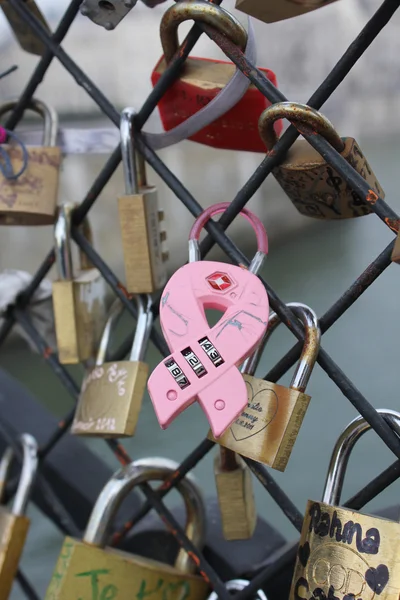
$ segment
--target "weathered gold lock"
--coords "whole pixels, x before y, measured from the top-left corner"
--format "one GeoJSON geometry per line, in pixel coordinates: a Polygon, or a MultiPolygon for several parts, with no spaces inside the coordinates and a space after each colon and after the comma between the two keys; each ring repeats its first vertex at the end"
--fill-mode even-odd
{"type": "Polygon", "coordinates": [[[236,0],[235,8],[243,12],[248,15],[267,23],[275,22],[287,19],[304,14],[329,4],[337,0],[247,0],[236,0]]]}
{"type": "MultiPolygon", "coordinates": [[[[8,0],[0,0],[0,7],[3,11],[22,49],[29,53],[42,56],[47,48],[42,41],[38,38],[23,18],[19,16],[19,15],[9,3],[8,0]]],[[[50,35],[51,31],[45,18],[34,0],[24,0],[24,4],[50,35]]]]}
{"type": "MultiPolygon", "coordinates": [[[[244,374],[248,392],[248,402],[247,407],[226,432],[216,440],[210,432],[208,438],[234,451],[243,456],[265,464],[280,471],[285,470],[311,398],[304,393],[318,355],[321,335],[317,317],[313,310],[307,306],[299,303],[286,304],[305,326],[305,342],[301,356],[289,388],[244,374]]],[[[267,333],[261,345],[250,360],[257,363],[267,341],[280,322],[276,313],[272,313],[269,318],[267,333]]],[[[248,369],[254,368],[249,364],[248,369]]]]}
{"type": "Polygon", "coordinates": [[[144,361],[145,355],[153,321],[152,304],[150,296],[147,297],[147,304],[142,296],[137,295],[135,299],[137,303],[138,312],[137,325],[129,361],[110,363],[105,361],[112,325],[122,312],[123,306],[119,299],[112,306],[101,340],[95,366],[84,379],[71,431],[73,434],[85,436],[97,436],[106,438],[125,437],[134,435],[138,420],[146,385],[148,373],[148,366],[144,361]]]}
{"type": "MultiPolygon", "coordinates": [[[[30,434],[23,434],[17,439],[22,448],[22,469],[19,483],[11,511],[5,505],[0,504],[0,600],[7,600],[11,592],[12,585],[17,572],[19,563],[23,550],[30,523],[29,519],[25,515],[26,509],[37,471],[38,461],[37,453],[38,449],[36,440],[30,434]]],[[[14,450],[10,447],[5,451],[0,464],[0,503],[2,502],[5,491],[9,471],[14,455],[14,450]]]]}
{"type": "MultiPolygon", "coordinates": [[[[44,121],[44,131],[43,146],[33,147],[27,147],[28,158],[26,168],[17,179],[10,180],[0,173],[0,225],[47,225],[55,222],[58,193],[59,175],[61,160],[61,149],[56,146],[58,125],[57,113],[48,105],[37,99],[33,99],[28,108],[41,115],[44,121]]],[[[19,145],[11,144],[6,144],[2,146],[9,156],[12,168],[17,173],[22,169],[24,157],[22,149],[19,145]]],[[[11,101],[0,105],[0,117],[10,111],[16,105],[16,101],[11,101]]]]}
{"type": "MultiPolygon", "coordinates": [[[[292,146],[281,164],[272,170],[274,176],[299,212],[307,216],[322,219],[342,219],[360,217],[371,213],[368,203],[361,200],[356,193],[343,179],[306,140],[298,140],[292,146]]],[[[383,199],[385,195],[372,170],[354,138],[340,138],[330,121],[318,111],[304,104],[284,102],[272,105],[263,112],[259,121],[259,133],[269,151],[278,140],[273,126],[276,119],[285,118],[294,122],[306,132],[316,132],[324,137],[368,183],[374,196],[377,194],[383,199]]]]}
{"type": "MultiPolygon", "coordinates": [[[[83,252],[79,250],[80,262],[80,271],[74,274],[70,240],[72,212],[77,205],[68,202],[60,207],[58,216],[54,231],[55,235],[55,248],[58,279],[52,286],[54,317],[59,361],[63,364],[76,364],[87,360],[95,355],[97,346],[106,317],[106,290],[105,283],[98,269],[95,269],[83,252]]],[[[84,234],[91,241],[92,232],[87,218],[81,227],[84,234]]]]}
{"type": "Polygon", "coordinates": [[[128,292],[135,294],[144,293],[151,293],[163,287],[167,279],[166,262],[168,258],[168,252],[162,246],[166,239],[166,231],[160,229],[160,222],[164,220],[164,213],[158,209],[157,189],[147,184],[145,164],[143,157],[137,152],[133,127],[133,121],[135,110],[127,107],[121,114],[121,149],[123,161],[126,194],[118,199],[118,203],[126,279],[126,285],[128,292]]]}
{"type": "MultiPolygon", "coordinates": [[[[105,486],[95,504],[82,541],[66,537],[53,576],[44,600],[69,600],[77,598],[89,598],[95,585],[99,598],[127,600],[131,598],[143,598],[151,594],[152,600],[205,600],[209,587],[207,582],[199,576],[194,574],[195,566],[188,554],[181,548],[174,566],[123,552],[106,546],[110,525],[121,503],[133,488],[146,482],[166,479],[175,471],[164,466],[157,467],[137,466],[133,463],[119,470],[105,486]]],[[[186,534],[195,546],[201,548],[204,542],[205,518],[205,509],[201,493],[191,479],[185,478],[175,486],[184,499],[187,513],[186,534]]]]}
{"type": "MultiPolygon", "coordinates": [[[[360,415],[351,422],[339,437],[331,456],[322,502],[308,501],[300,541],[289,600],[296,600],[310,598],[328,598],[332,600],[372,600],[378,597],[384,600],[398,600],[400,591],[400,524],[384,518],[366,515],[339,506],[341,493],[346,469],[350,454],[355,444],[370,426],[360,415]]],[[[396,433],[400,436],[400,413],[384,409],[377,410],[384,416],[396,433]]]]}

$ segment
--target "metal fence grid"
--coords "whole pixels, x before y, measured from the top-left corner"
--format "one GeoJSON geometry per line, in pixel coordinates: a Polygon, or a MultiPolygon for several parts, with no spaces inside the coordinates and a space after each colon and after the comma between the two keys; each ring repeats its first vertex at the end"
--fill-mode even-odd
{"type": "MultiPolygon", "coordinates": [[[[140,131],[164,94],[176,79],[189,53],[203,32],[216,43],[227,56],[271,103],[286,101],[284,96],[244,55],[238,47],[208,25],[197,23],[191,29],[168,68],[150,94],[135,118],[138,150],[194,217],[199,216],[203,208],[145,141],[140,131]]],[[[120,123],[120,113],[62,48],[61,44],[79,10],[81,0],[72,0],[54,33],[51,37],[21,0],[8,0],[9,4],[45,45],[47,50],[37,65],[5,127],[14,129],[55,56],[117,128],[120,123]]],[[[321,346],[317,362],[398,459],[343,505],[358,511],[400,476],[400,441],[386,422],[321,346]]],[[[113,539],[114,544],[154,507],[180,544],[188,551],[197,564],[200,574],[209,582],[221,600],[229,600],[229,593],[215,571],[190,541],[161,499],[213,448],[214,444],[206,438],[180,465],[171,478],[154,491],[148,483],[141,486],[147,500],[142,507],[113,539]]],[[[235,264],[249,265],[249,261],[224,232],[251,198],[298,137],[300,132],[291,125],[237,194],[218,222],[210,221],[206,226],[208,235],[200,245],[203,259],[216,243],[235,264]]],[[[55,255],[52,249],[41,264],[28,287],[8,309],[0,333],[0,344],[4,342],[14,324],[18,323],[30,337],[39,351],[76,401],[80,389],[29,320],[26,309],[35,291],[54,263],[55,255]]],[[[318,110],[325,103],[392,17],[400,4],[400,0],[385,0],[307,103],[318,110]]],[[[104,278],[132,316],[136,317],[135,303],[120,282],[78,228],[121,161],[121,150],[117,145],[74,214],[72,236],[75,242],[101,272],[104,278]]],[[[305,138],[324,158],[395,235],[399,231],[400,219],[387,203],[370,190],[367,183],[322,136],[301,131],[305,138]]],[[[322,334],[335,324],[391,263],[394,239],[319,320],[322,334]]],[[[268,381],[277,382],[298,360],[302,346],[303,328],[295,316],[265,280],[261,278],[269,297],[272,308],[299,341],[292,348],[265,376],[268,381]]],[[[264,466],[249,459],[245,459],[251,470],[297,530],[301,531],[303,516],[264,466]]],[[[256,591],[293,561],[297,551],[295,545],[288,550],[280,551],[258,570],[249,585],[237,595],[237,600],[249,600],[256,591]]],[[[80,535],[73,522],[39,470],[38,484],[47,503],[51,504],[55,524],[68,535],[80,535]]],[[[41,462],[51,452],[71,425],[73,413],[66,415],[45,445],[40,448],[41,462]]],[[[132,461],[123,447],[117,440],[105,440],[108,446],[123,465],[132,461]]],[[[18,580],[27,598],[38,600],[38,595],[20,569],[18,580]]],[[[170,352],[163,339],[153,327],[151,341],[164,356],[170,352]]],[[[122,360],[128,352],[131,340],[127,339],[111,359],[122,360]]],[[[11,495],[16,486],[11,484],[8,489],[11,495]]],[[[158,307],[154,306],[154,316],[158,317],[158,307]]]]}

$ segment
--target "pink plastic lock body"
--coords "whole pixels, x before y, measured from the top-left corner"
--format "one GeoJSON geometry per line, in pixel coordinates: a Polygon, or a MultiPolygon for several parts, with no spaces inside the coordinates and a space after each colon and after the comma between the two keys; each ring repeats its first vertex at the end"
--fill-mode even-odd
{"type": "MultiPolygon", "coordinates": [[[[245,382],[237,367],[254,352],[264,336],[268,325],[269,311],[268,295],[261,281],[255,276],[254,271],[258,271],[268,250],[266,231],[258,218],[246,209],[240,213],[250,221],[257,234],[258,251],[249,269],[223,263],[206,261],[192,262],[182,267],[171,277],[164,290],[160,303],[160,321],[164,336],[172,353],[157,366],[148,380],[148,390],[161,428],[165,429],[186,408],[197,400],[205,413],[215,438],[220,437],[247,405],[247,391],[245,382]],[[205,309],[215,309],[225,313],[213,329],[208,326],[205,309]]],[[[230,203],[220,203],[209,208],[196,220],[189,237],[189,250],[191,259],[198,257],[198,238],[202,227],[211,216],[225,210],[230,203]]]]}

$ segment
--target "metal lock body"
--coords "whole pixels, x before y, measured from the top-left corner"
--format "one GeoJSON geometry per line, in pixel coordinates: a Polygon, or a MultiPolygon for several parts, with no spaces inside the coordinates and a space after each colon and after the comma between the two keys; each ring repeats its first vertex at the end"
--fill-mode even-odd
{"type": "MultiPolygon", "coordinates": [[[[225,86],[235,73],[236,67],[230,62],[194,57],[188,57],[177,80],[169,88],[160,100],[158,106],[164,130],[169,131],[185,121],[209,103],[225,86]]],[[[266,151],[258,134],[257,125],[260,113],[271,104],[252,83],[242,99],[231,109],[222,116],[189,138],[193,141],[217,148],[261,152],[266,151]]],[[[179,2],[172,6],[165,12],[160,25],[160,34],[164,55],[157,64],[151,76],[153,87],[157,84],[179,47],[177,31],[179,24],[190,19],[208,24],[226,36],[241,49],[245,49],[247,41],[247,33],[237,19],[227,11],[213,3],[196,0],[179,2]]],[[[268,69],[260,69],[275,87],[277,83],[275,74],[268,69]]],[[[282,132],[282,121],[276,123],[277,136],[282,132]]]]}
{"type": "MultiPolygon", "coordinates": [[[[285,470],[311,398],[304,393],[318,355],[321,335],[317,317],[313,310],[307,306],[299,303],[290,303],[286,306],[291,309],[305,327],[305,342],[301,356],[289,388],[247,375],[243,375],[247,388],[247,407],[220,439],[215,439],[210,432],[208,438],[242,455],[281,471],[285,470]]],[[[254,371],[251,361],[258,363],[259,356],[272,333],[281,322],[276,313],[271,313],[269,320],[267,332],[262,344],[252,358],[246,370],[254,371]]]]}
{"type": "Polygon", "coordinates": [[[337,0],[279,0],[279,3],[275,0],[236,0],[235,8],[248,15],[267,23],[271,23],[295,17],[328,5],[337,0]]]}
{"type": "Polygon", "coordinates": [[[221,520],[224,538],[228,540],[239,540],[252,538],[257,522],[257,512],[254,495],[252,474],[242,459],[233,452],[221,446],[220,451],[214,458],[214,474],[221,516],[221,520]]]}
{"type": "Polygon", "coordinates": [[[132,436],[135,432],[145,390],[148,373],[148,365],[143,362],[145,355],[153,321],[152,304],[151,298],[147,297],[147,306],[142,296],[135,296],[138,312],[137,325],[129,361],[111,363],[106,361],[106,354],[112,327],[115,321],[123,310],[123,306],[118,298],[111,308],[109,317],[104,329],[97,356],[95,366],[84,379],[71,430],[73,434],[85,436],[95,436],[111,438],[132,436]]]}
{"type": "Polygon", "coordinates": [[[89,18],[94,23],[110,31],[116,27],[137,3],[137,0],[83,0],[80,9],[81,14],[89,18]]]}
{"type": "MultiPolygon", "coordinates": [[[[372,213],[367,203],[361,200],[358,196],[342,178],[306,140],[297,140],[289,150],[282,163],[273,169],[273,174],[298,211],[306,216],[321,219],[342,219],[359,217],[372,213]]],[[[330,121],[318,111],[304,104],[284,102],[273,105],[262,114],[259,121],[259,133],[269,151],[278,140],[272,125],[276,119],[285,118],[295,123],[298,128],[306,133],[316,132],[324,137],[366,181],[371,188],[371,192],[384,198],[384,193],[372,170],[354,138],[340,138],[330,121]]]]}
{"type": "MultiPolygon", "coordinates": [[[[28,108],[43,117],[44,129],[43,146],[35,147],[31,146],[27,148],[28,157],[27,166],[23,173],[16,179],[11,180],[6,178],[0,172],[0,225],[47,225],[55,223],[61,160],[61,149],[56,147],[58,124],[58,117],[54,109],[37,99],[33,99],[28,108]]],[[[19,145],[6,144],[2,146],[9,156],[14,172],[19,172],[23,165],[23,151],[19,145]]],[[[17,103],[15,100],[0,105],[0,117],[12,110],[17,103]]]]}
{"type": "MultiPolygon", "coordinates": [[[[196,566],[187,553],[181,548],[174,567],[153,560],[126,553],[106,546],[109,528],[121,503],[131,490],[142,483],[167,479],[175,470],[164,466],[137,466],[133,463],[119,470],[106,485],[95,504],[82,541],[66,537],[52,579],[46,594],[46,600],[71,600],[71,598],[89,598],[95,585],[99,599],[114,598],[126,599],[151,595],[154,600],[183,600],[205,600],[209,587],[207,582],[199,576],[194,574],[196,566]]],[[[175,486],[184,499],[187,515],[186,534],[196,547],[202,547],[204,541],[205,509],[201,493],[192,480],[185,478],[175,486]]]]}
{"type": "MultiPolygon", "coordinates": [[[[349,456],[355,444],[371,426],[361,417],[357,417],[348,425],[339,438],[331,456],[322,502],[308,501],[300,541],[290,596],[290,600],[313,597],[345,600],[372,600],[378,597],[384,600],[398,600],[400,589],[400,523],[379,517],[362,514],[339,506],[343,483],[349,456]]],[[[400,433],[400,414],[386,409],[377,410],[383,415],[399,436],[400,433]]]]}
{"type": "MultiPolygon", "coordinates": [[[[252,537],[257,523],[257,512],[254,494],[252,473],[241,457],[231,450],[220,444],[219,451],[214,460],[214,472],[219,505],[220,507],[223,535],[228,540],[248,539],[252,537]]],[[[241,374],[254,375],[262,352],[258,349],[255,354],[253,361],[252,356],[244,362],[241,368],[241,374]]]]}
{"type": "MultiPolygon", "coordinates": [[[[35,438],[28,434],[22,434],[18,440],[23,452],[21,477],[19,483],[11,510],[2,504],[0,506],[0,600],[8,600],[12,586],[15,578],[29,528],[30,522],[25,513],[36,474],[38,463],[38,447],[35,438]]],[[[14,455],[14,451],[10,446],[4,453],[0,463],[0,503],[2,503],[5,492],[8,475],[14,455]]]]}
{"type": "MultiPolygon", "coordinates": [[[[245,589],[250,582],[248,580],[240,579],[236,579],[234,580],[228,581],[224,583],[225,587],[229,592],[233,592],[233,597],[235,594],[235,592],[239,592],[245,589]]],[[[266,594],[260,588],[256,593],[253,600],[268,600],[266,594]]],[[[218,596],[217,596],[216,592],[213,592],[209,595],[208,600],[218,600],[218,596]]]]}
{"type": "Polygon", "coordinates": [[[133,108],[126,108],[121,114],[121,149],[123,161],[126,194],[118,199],[118,204],[124,259],[127,291],[132,294],[151,293],[163,287],[167,279],[166,262],[168,258],[168,253],[163,245],[166,239],[166,231],[162,230],[160,225],[163,220],[163,212],[159,210],[158,203],[157,189],[147,184],[145,164],[143,157],[137,151],[133,126],[133,119],[136,112],[133,108]]]}
{"type": "MultiPolygon", "coordinates": [[[[22,49],[29,53],[41,56],[45,53],[46,47],[40,39],[35,34],[23,18],[22,19],[9,3],[8,0],[0,0],[0,7],[3,11],[22,49]]],[[[34,0],[24,0],[25,5],[45,29],[49,35],[51,31],[45,18],[34,0]]]]}
{"type": "Polygon", "coordinates": [[[244,268],[220,262],[201,261],[198,241],[202,228],[211,217],[224,211],[230,203],[220,203],[207,208],[196,220],[189,235],[189,263],[177,270],[164,288],[160,303],[160,322],[164,337],[172,353],[153,370],[148,381],[148,390],[161,428],[165,429],[180,413],[197,400],[205,413],[215,437],[220,437],[247,404],[246,386],[237,366],[252,354],[264,336],[268,324],[269,308],[268,296],[264,286],[256,275],[261,267],[268,250],[267,236],[262,222],[246,208],[239,213],[249,221],[257,235],[258,250],[248,270],[244,268]],[[205,313],[209,307],[224,314],[217,324],[210,330],[205,313]]]}
{"type": "MultiPolygon", "coordinates": [[[[52,288],[54,317],[59,361],[63,364],[75,364],[85,361],[94,356],[106,317],[106,291],[105,282],[98,269],[94,268],[84,253],[79,250],[80,262],[80,270],[74,273],[71,251],[71,229],[72,213],[76,206],[72,203],[67,203],[60,206],[57,221],[54,228],[56,262],[58,274],[58,280],[54,282],[52,288]]],[[[86,237],[91,241],[92,234],[88,220],[86,218],[81,228],[86,237]]]]}

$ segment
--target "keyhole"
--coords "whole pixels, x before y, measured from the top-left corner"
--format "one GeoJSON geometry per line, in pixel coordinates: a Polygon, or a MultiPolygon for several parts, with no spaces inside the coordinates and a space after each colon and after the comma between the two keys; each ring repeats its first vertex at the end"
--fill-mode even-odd
{"type": "Polygon", "coordinates": [[[111,12],[115,11],[115,7],[112,3],[107,0],[99,0],[98,4],[99,8],[111,12]]]}

